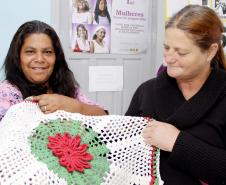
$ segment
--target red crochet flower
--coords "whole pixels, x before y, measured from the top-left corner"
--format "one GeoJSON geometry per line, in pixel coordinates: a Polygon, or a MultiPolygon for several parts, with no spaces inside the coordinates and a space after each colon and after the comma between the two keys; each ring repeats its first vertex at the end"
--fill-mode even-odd
{"type": "Polygon", "coordinates": [[[48,148],[52,150],[53,154],[57,156],[59,160],[60,165],[65,166],[69,172],[77,171],[82,172],[84,171],[84,168],[91,168],[91,166],[88,161],[92,160],[93,156],[85,151],[87,150],[87,149],[89,145],[87,144],[81,144],[81,139],[79,135],[77,135],[73,137],[71,137],[69,133],[65,132],[64,135],[59,134],[61,133],[56,133],[55,137],[51,136],[48,136],[49,143],[48,144],[48,148]]]}

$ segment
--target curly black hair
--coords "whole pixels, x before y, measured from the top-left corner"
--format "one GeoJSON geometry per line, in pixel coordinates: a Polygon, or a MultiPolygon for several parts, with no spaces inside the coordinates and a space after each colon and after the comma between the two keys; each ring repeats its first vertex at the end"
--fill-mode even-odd
{"type": "Polygon", "coordinates": [[[77,95],[76,93],[79,86],[77,82],[74,78],[74,76],[72,72],[69,68],[64,55],[60,40],[54,29],[46,23],[40,21],[34,20],[35,21],[30,21],[23,24],[19,27],[12,40],[6,57],[3,66],[5,69],[6,80],[7,80],[12,84],[18,87],[22,94],[24,99],[27,97],[34,95],[39,95],[47,92],[47,87],[43,84],[35,84],[29,81],[24,74],[21,68],[20,61],[20,52],[26,38],[30,35],[36,33],[42,33],[47,35],[51,39],[56,57],[55,66],[54,64],[54,69],[48,81],[49,87],[53,92],[59,94],[64,95],[70,97],[76,97],[77,95]]]}

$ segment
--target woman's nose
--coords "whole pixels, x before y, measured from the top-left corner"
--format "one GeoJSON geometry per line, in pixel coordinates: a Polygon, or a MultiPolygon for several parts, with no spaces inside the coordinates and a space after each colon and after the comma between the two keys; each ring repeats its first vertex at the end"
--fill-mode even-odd
{"type": "Polygon", "coordinates": [[[176,58],[172,56],[166,56],[165,58],[165,62],[169,64],[172,63],[176,62],[176,58]]]}
{"type": "Polygon", "coordinates": [[[36,61],[39,62],[43,62],[44,61],[44,57],[42,52],[38,52],[36,55],[36,61]]]}
{"type": "Polygon", "coordinates": [[[168,51],[164,53],[165,62],[168,63],[174,63],[177,59],[176,52],[168,51]]]}

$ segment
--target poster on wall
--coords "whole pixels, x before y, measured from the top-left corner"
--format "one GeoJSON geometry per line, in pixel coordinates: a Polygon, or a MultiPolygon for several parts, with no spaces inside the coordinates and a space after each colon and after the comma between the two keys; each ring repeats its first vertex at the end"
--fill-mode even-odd
{"type": "Polygon", "coordinates": [[[71,0],[71,6],[72,11],[71,22],[72,24],[70,34],[71,32],[71,47],[73,52],[92,53],[110,53],[110,49],[111,27],[111,10],[112,0],[71,0]]]}
{"type": "Polygon", "coordinates": [[[112,38],[111,43],[112,49],[112,53],[116,53],[133,54],[145,52],[147,48],[148,42],[148,38],[150,33],[148,31],[148,16],[149,4],[149,0],[114,0],[112,6],[112,38]]]}
{"type": "Polygon", "coordinates": [[[148,16],[149,0],[70,0],[71,12],[71,25],[70,36],[71,48],[73,52],[88,53],[100,53],[131,54],[135,54],[140,53],[146,51],[148,43],[148,16]]]}

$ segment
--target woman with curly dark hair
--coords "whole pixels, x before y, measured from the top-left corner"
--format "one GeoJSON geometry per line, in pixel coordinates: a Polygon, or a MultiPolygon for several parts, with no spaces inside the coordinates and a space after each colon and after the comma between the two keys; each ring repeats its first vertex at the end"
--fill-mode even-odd
{"type": "Polygon", "coordinates": [[[111,20],[109,12],[107,6],[107,0],[97,0],[95,9],[94,14],[94,19],[96,24],[102,24],[100,25],[109,24],[111,23],[111,20]]]}
{"type": "Polygon", "coordinates": [[[45,113],[50,113],[60,109],[70,112],[76,112],[87,115],[101,115],[105,114],[104,110],[86,98],[79,90],[79,85],[75,79],[72,72],[68,67],[60,41],[54,29],[45,23],[36,20],[34,21],[27,22],[20,26],[13,38],[4,63],[6,79],[0,84],[0,119],[4,116],[6,112],[12,105],[20,102],[29,97],[32,97],[32,100],[38,102],[40,109],[45,113]]]}

